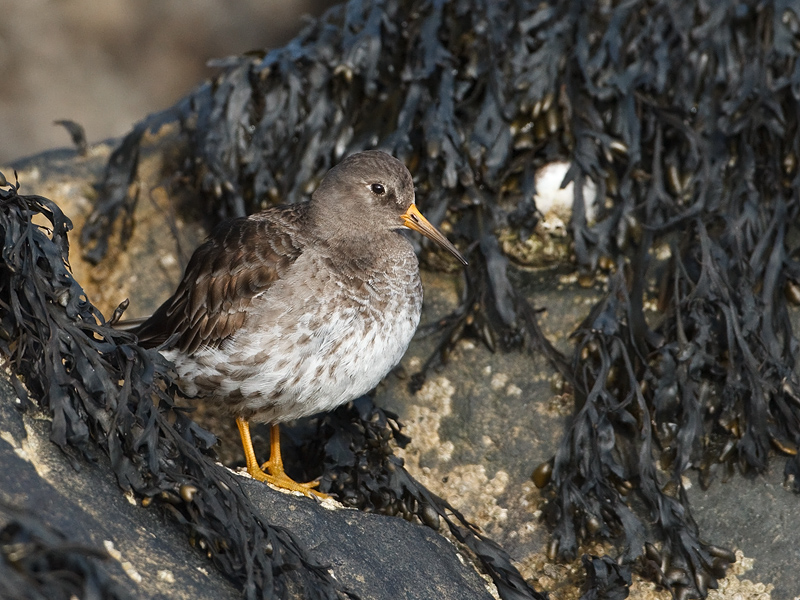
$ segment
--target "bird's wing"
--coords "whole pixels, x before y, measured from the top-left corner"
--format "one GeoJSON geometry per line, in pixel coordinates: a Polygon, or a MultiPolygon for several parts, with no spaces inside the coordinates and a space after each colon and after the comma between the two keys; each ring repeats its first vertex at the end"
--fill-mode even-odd
{"type": "Polygon", "coordinates": [[[281,278],[302,253],[305,243],[300,226],[307,217],[307,203],[267,210],[247,218],[238,219],[221,224],[206,242],[195,251],[190,260],[182,280],[173,296],[161,305],[151,317],[134,330],[142,346],[149,347],[158,346],[171,339],[169,346],[190,355],[202,347],[217,347],[244,323],[247,308],[255,297],[268,289],[272,283],[281,278]]]}

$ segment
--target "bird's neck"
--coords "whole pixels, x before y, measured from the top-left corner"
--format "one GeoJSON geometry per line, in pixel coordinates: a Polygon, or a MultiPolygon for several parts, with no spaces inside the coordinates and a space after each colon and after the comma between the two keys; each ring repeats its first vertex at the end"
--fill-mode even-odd
{"type": "Polygon", "coordinates": [[[388,230],[380,233],[372,232],[368,235],[356,232],[349,232],[345,235],[332,236],[324,240],[324,245],[331,257],[337,257],[337,262],[342,260],[351,264],[357,264],[360,269],[377,273],[391,271],[395,263],[406,263],[410,260],[415,259],[413,248],[407,238],[398,231],[388,230]]]}

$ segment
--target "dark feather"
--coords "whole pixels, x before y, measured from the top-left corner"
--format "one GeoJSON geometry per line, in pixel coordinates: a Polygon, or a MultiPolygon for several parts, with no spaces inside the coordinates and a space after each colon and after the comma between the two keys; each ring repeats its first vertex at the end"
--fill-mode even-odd
{"type": "Polygon", "coordinates": [[[202,347],[216,348],[244,323],[245,313],[254,298],[265,291],[280,278],[302,253],[305,242],[300,225],[307,219],[308,203],[271,208],[251,216],[225,222],[218,226],[206,242],[193,253],[177,291],[156,310],[153,315],[133,330],[142,346],[155,348],[176,335],[170,346],[190,355],[202,347]]]}

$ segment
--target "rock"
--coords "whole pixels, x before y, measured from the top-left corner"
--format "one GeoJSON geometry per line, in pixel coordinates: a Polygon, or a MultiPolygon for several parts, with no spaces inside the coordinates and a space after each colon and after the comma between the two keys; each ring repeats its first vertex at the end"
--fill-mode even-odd
{"type": "MultiPolygon", "coordinates": [[[[21,513],[61,532],[70,543],[109,552],[111,559],[92,559],[97,567],[134,598],[173,598],[212,599],[241,598],[241,592],[218,572],[201,552],[188,545],[187,532],[162,514],[158,507],[144,508],[131,496],[122,495],[105,456],[93,464],[83,462],[80,473],[74,470],[66,456],[49,439],[50,419],[23,414],[16,406],[16,395],[6,378],[0,381],[0,514],[0,530],[21,513]]],[[[336,579],[363,599],[493,599],[489,585],[449,541],[426,527],[399,519],[345,509],[330,500],[324,506],[312,499],[281,493],[242,475],[242,485],[263,520],[289,529],[311,558],[326,566],[336,579]]],[[[7,567],[0,557],[0,575],[7,567]]]]}
{"type": "MultiPolygon", "coordinates": [[[[49,440],[50,421],[42,415],[24,415],[17,406],[17,397],[5,376],[0,381],[0,528],[6,526],[19,510],[60,532],[72,543],[86,545],[101,551],[111,549],[119,558],[102,561],[100,565],[118,584],[132,591],[132,596],[139,598],[240,598],[240,594],[232,584],[221,577],[200,553],[189,546],[185,532],[154,510],[144,509],[120,490],[106,460],[101,459],[95,464],[83,462],[81,472],[75,471],[59,448],[49,440]]],[[[0,573],[7,567],[0,558],[0,573]]]]}

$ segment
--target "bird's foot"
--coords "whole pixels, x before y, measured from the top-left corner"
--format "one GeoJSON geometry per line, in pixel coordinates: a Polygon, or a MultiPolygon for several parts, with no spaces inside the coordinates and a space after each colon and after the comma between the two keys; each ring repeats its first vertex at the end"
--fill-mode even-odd
{"type": "Polygon", "coordinates": [[[309,497],[316,497],[320,499],[326,499],[331,497],[314,489],[320,483],[316,481],[304,483],[296,482],[285,473],[281,456],[279,427],[276,423],[272,425],[270,444],[271,450],[270,459],[259,467],[252,444],[248,421],[243,417],[237,417],[236,421],[241,437],[246,460],[248,473],[256,480],[268,483],[279,488],[301,493],[309,497]]]}
{"type": "Polygon", "coordinates": [[[258,468],[252,470],[248,469],[249,474],[255,479],[264,482],[268,483],[279,488],[301,493],[309,497],[316,497],[320,499],[325,499],[330,498],[330,496],[314,489],[319,485],[319,481],[314,481],[303,483],[298,482],[289,477],[282,468],[276,468],[276,465],[272,464],[268,461],[258,468]]]}

